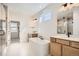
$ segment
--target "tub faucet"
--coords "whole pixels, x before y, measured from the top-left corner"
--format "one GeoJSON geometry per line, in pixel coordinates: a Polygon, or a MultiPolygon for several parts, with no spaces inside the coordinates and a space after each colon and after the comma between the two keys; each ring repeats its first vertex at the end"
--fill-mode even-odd
{"type": "Polygon", "coordinates": [[[43,36],[39,36],[40,39],[43,40],[44,40],[43,36]]]}

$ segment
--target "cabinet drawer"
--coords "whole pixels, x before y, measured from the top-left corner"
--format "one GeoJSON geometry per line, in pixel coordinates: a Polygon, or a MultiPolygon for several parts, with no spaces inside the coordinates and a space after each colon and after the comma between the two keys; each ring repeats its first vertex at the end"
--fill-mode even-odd
{"type": "Polygon", "coordinates": [[[62,55],[65,56],[79,56],[79,49],[78,49],[68,46],[63,45],[62,48],[62,55]]]}
{"type": "Polygon", "coordinates": [[[69,45],[69,41],[62,39],[56,39],[56,42],[67,45],[69,45]]]}
{"type": "Polygon", "coordinates": [[[72,42],[69,44],[73,47],[79,48],[79,42],[72,42]]]}
{"type": "Polygon", "coordinates": [[[54,37],[50,37],[50,42],[55,42],[56,41],[54,37]]]}
{"type": "Polygon", "coordinates": [[[51,43],[50,44],[50,54],[54,56],[61,56],[61,44],[60,44],[53,42],[51,43]]]}

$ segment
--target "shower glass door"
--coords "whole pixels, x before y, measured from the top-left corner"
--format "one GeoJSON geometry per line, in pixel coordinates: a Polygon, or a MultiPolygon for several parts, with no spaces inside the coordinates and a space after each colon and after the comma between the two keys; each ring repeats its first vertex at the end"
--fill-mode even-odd
{"type": "Polygon", "coordinates": [[[0,56],[1,56],[6,46],[6,22],[4,20],[0,20],[0,56]]]}
{"type": "MultiPolygon", "coordinates": [[[[2,56],[7,44],[7,37],[6,39],[7,35],[6,37],[7,33],[7,5],[4,3],[0,3],[0,56],[2,56]]],[[[5,52],[5,54],[6,54],[6,53],[5,52]]]]}

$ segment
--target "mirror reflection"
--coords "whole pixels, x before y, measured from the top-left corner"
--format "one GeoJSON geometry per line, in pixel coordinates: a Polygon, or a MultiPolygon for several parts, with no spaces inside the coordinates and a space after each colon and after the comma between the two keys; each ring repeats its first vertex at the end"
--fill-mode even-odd
{"type": "Polygon", "coordinates": [[[68,34],[72,35],[73,33],[73,14],[74,13],[70,12],[66,14],[63,13],[57,16],[57,33],[60,34],[67,34],[68,36],[68,34]]]}

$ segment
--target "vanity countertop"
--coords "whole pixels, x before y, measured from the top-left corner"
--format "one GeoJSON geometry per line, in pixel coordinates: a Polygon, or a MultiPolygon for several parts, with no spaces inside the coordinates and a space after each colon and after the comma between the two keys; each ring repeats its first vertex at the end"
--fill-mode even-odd
{"type": "Polygon", "coordinates": [[[58,38],[66,40],[74,41],[79,42],[79,38],[77,37],[69,37],[57,35],[53,36],[50,37],[53,37],[58,38]]]}

